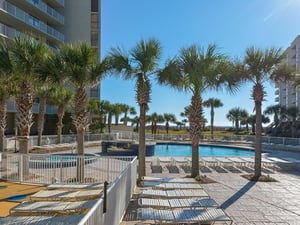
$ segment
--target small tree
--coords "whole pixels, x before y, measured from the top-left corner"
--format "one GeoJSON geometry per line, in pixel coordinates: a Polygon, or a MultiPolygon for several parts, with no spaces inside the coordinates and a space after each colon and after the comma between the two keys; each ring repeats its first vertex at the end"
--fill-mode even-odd
{"type": "Polygon", "coordinates": [[[210,107],[211,110],[210,111],[211,121],[210,126],[211,126],[210,130],[211,134],[211,139],[213,139],[214,123],[214,109],[220,107],[224,106],[223,105],[223,102],[222,104],[221,100],[214,98],[210,98],[207,100],[203,102],[205,103],[203,103],[205,107],[210,107]]]}
{"type": "Polygon", "coordinates": [[[169,132],[169,124],[170,122],[175,123],[176,123],[176,116],[173,114],[169,113],[165,113],[163,116],[165,121],[165,126],[167,135],[169,132]]]}

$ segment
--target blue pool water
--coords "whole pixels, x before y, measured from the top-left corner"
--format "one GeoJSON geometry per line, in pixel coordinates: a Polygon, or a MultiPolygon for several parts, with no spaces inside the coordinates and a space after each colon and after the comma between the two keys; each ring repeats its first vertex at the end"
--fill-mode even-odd
{"type": "MultiPolygon", "coordinates": [[[[254,156],[254,151],[242,148],[235,147],[219,146],[203,145],[199,145],[199,155],[202,156],[254,156]]],[[[192,149],[191,145],[187,144],[162,143],[159,143],[155,145],[154,155],[159,156],[192,156],[192,149]]]]}

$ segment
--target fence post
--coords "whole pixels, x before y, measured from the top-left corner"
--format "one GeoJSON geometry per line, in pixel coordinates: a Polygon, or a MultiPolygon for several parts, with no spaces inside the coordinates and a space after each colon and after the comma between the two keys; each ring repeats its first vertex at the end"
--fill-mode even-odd
{"type": "Polygon", "coordinates": [[[19,182],[22,182],[23,180],[23,154],[20,154],[19,167],[19,173],[20,179],[19,177],[19,182]]]}
{"type": "Polygon", "coordinates": [[[109,166],[110,168],[109,163],[110,159],[107,157],[106,156],[107,164],[107,180],[109,180],[109,168],[110,170],[109,166]]]}
{"type": "Polygon", "coordinates": [[[106,213],[107,209],[107,189],[108,183],[106,180],[104,183],[104,193],[103,208],[103,213],[106,213]]]}

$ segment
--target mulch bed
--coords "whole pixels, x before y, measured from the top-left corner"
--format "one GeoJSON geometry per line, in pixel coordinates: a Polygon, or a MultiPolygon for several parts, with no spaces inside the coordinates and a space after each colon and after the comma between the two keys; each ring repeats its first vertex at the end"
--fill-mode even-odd
{"type": "Polygon", "coordinates": [[[261,175],[257,180],[254,176],[254,174],[243,174],[245,175],[240,175],[244,178],[250,181],[268,182],[279,182],[276,179],[268,175],[261,175]]]}

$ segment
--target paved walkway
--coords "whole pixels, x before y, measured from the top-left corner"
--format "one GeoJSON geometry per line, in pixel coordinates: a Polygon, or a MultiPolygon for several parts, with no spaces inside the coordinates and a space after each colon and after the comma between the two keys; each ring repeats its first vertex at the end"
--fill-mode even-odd
{"type": "MultiPolygon", "coordinates": [[[[271,172],[270,176],[278,180],[280,182],[251,182],[240,176],[246,172],[240,173],[233,173],[229,172],[225,173],[219,173],[215,171],[208,173],[203,173],[208,177],[216,181],[216,183],[202,184],[202,185],[205,190],[233,220],[233,224],[238,225],[300,225],[300,168],[287,171],[279,171],[271,172]]],[[[121,225],[146,224],[153,224],[153,221],[139,221],[136,216],[137,206],[135,201],[132,202],[128,209],[127,213],[121,225]]],[[[183,177],[187,175],[181,169],[179,174],[171,174],[164,168],[162,173],[151,173],[150,164],[147,164],[146,172],[148,176],[165,177],[183,177]]]]}

